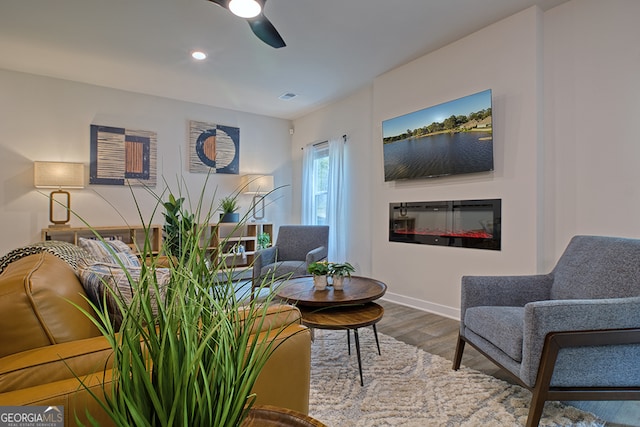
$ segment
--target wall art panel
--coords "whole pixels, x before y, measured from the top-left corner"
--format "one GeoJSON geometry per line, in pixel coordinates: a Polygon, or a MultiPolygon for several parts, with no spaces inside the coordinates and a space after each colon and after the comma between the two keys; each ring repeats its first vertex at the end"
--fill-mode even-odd
{"type": "Polygon", "coordinates": [[[239,174],[239,128],[198,121],[189,121],[189,172],[196,173],[212,173],[239,174]]]}
{"type": "Polygon", "coordinates": [[[149,131],[125,129],[111,126],[91,125],[90,132],[90,184],[103,185],[143,185],[155,187],[157,178],[157,133],[149,131]]]}

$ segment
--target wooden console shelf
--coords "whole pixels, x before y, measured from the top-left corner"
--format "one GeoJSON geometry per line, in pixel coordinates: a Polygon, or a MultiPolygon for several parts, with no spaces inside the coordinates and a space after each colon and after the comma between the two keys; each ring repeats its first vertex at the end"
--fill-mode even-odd
{"type": "Polygon", "coordinates": [[[258,236],[263,233],[268,234],[273,242],[273,225],[269,223],[259,223],[222,223],[210,224],[210,236],[208,248],[211,250],[211,255],[214,260],[216,256],[218,260],[223,263],[225,268],[232,268],[235,270],[248,270],[252,266],[258,246],[258,236]]]}
{"type": "MultiPolygon", "coordinates": [[[[142,250],[145,240],[145,229],[141,226],[137,227],[123,226],[106,226],[102,227],[82,227],[48,228],[42,229],[41,234],[42,241],[53,240],[68,242],[77,245],[79,238],[96,238],[94,231],[105,239],[114,239],[121,240],[130,246],[134,253],[138,253],[138,248],[142,250]]],[[[150,234],[151,250],[155,255],[160,252],[162,243],[162,226],[150,226],[149,230],[150,234]]]]}
{"type": "MultiPolygon", "coordinates": [[[[273,224],[267,223],[212,223],[207,225],[207,231],[203,237],[202,246],[207,248],[212,260],[217,260],[223,269],[232,269],[238,273],[237,278],[250,278],[251,269],[258,246],[258,236],[263,233],[268,234],[273,242],[273,224]]],[[[104,239],[114,239],[121,240],[130,246],[134,253],[139,253],[138,249],[142,249],[145,241],[145,231],[143,227],[118,226],[91,227],[43,228],[41,234],[42,241],[53,240],[69,242],[77,245],[80,238],[95,238],[94,230],[104,239]]],[[[154,254],[160,253],[162,246],[162,226],[151,226],[149,230],[151,234],[151,249],[154,254]]]]}

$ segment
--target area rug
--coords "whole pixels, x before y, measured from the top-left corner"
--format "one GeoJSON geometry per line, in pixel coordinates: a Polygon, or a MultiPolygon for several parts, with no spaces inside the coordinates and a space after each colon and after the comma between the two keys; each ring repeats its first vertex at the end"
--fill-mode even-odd
{"type": "MultiPolygon", "coordinates": [[[[379,333],[382,354],[378,356],[372,329],[360,329],[360,338],[365,386],[360,385],[355,347],[348,356],[346,331],[316,330],[312,350],[310,415],[331,427],[344,427],[407,426],[414,427],[437,426],[522,426],[526,423],[531,395],[528,390],[467,368],[453,372],[450,361],[379,333]]],[[[604,422],[591,414],[557,402],[547,402],[540,426],[605,426],[604,422]]]]}

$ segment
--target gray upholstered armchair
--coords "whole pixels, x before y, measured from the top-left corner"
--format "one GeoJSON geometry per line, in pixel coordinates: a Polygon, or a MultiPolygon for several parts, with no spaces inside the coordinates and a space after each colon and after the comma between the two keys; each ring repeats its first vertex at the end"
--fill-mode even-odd
{"type": "Polygon", "coordinates": [[[308,274],[307,267],[310,263],[323,260],[327,258],[329,226],[297,225],[284,225],[279,228],[277,240],[274,246],[256,252],[253,265],[253,280],[254,286],[258,286],[264,277],[283,278],[297,277],[308,274]]]}
{"type": "Polygon", "coordinates": [[[551,273],[544,275],[491,277],[469,276],[462,278],[461,322],[459,338],[453,365],[454,370],[459,368],[465,343],[470,344],[513,376],[519,383],[533,392],[527,426],[537,426],[546,400],[640,400],[640,240],[610,237],[575,236],[551,273]]]}

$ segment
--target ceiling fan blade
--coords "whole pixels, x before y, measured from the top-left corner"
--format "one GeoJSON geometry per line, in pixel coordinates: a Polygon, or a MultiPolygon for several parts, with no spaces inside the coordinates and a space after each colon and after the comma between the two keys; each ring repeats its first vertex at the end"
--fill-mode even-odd
{"type": "MultiPolygon", "coordinates": [[[[267,44],[275,48],[281,48],[286,46],[284,41],[273,25],[262,12],[257,17],[246,19],[253,32],[257,37],[267,44]]],[[[219,5],[228,10],[228,4],[229,0],[208,0],[211,2],[219,5]]],[[[262,5],[263,9],[267,0],[262,0],[262,5]]]]}
{"type": "Polygon", "coordinates": [[[209,1],[217,4],[225,8],[227,8],[227,6],[228,0],[209,0],[209,1]]]}
{"type": "Polygon", "coordinates": [[[256,17],[247,20],[252,30],[257,37],[267,44],[275,48],[281,48],[286,46],[284,41],[272,23],[262,14],[261,14],[256,17]]]}

